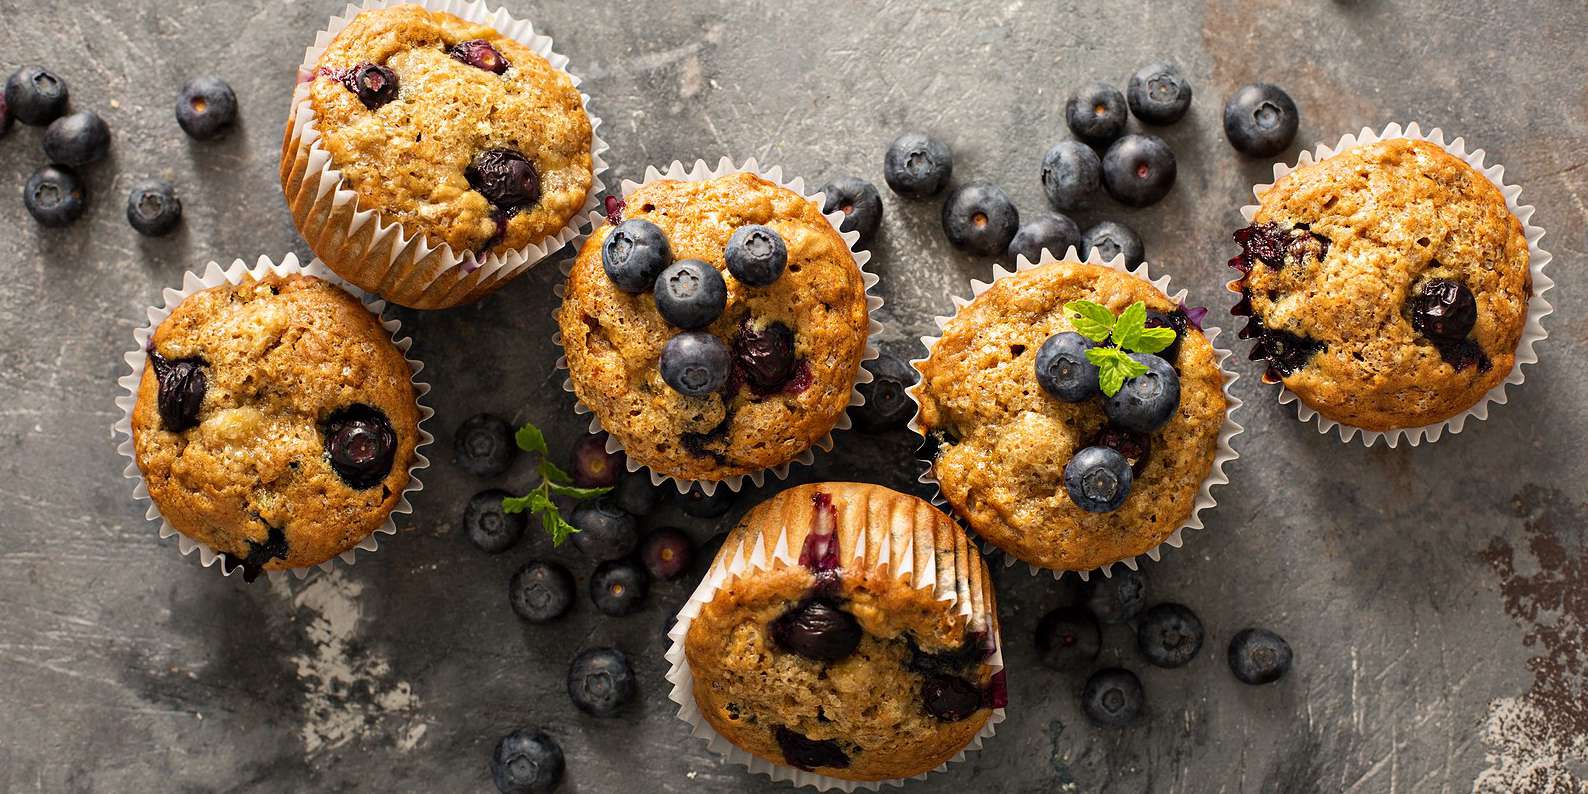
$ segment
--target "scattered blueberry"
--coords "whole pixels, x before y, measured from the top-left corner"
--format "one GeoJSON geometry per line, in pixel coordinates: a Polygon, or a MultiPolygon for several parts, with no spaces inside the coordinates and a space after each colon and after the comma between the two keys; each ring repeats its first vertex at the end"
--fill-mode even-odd
{"type": "Polygon", "coordinates": [[[770,285],[781,276],[787,263],[788,253],[786,244],[781,236],[770,227],[759,225],[740,226],[731,236],[723,253],[729,273],[738,281],[749,286],[761,287],[770,285]]]}
{"type": "Polygon", "coordinates": [[[399,91],[399,80],[395,72],[384,66],[371,63],[362,63],[346,71],[342,77],[343,84],[370,110],[376,110],[397,98],[399,91]]]}
{"type": "Polygon", "coordinates": [[[1475,299],[1470,289],[1460,282],[1441,279],[1427,281],[1411,301],[1411,323],[1417,331],[1429,337],[1447,341],[1465,339],[1475,325],[1477,315],[1475,299]]]}
{"type": "Polygon", "coordinates": [[[1130,78],[1127,88],[1127,100],[1131,113],[1144,123],[1155,125],[1168,125],[1179,121],[1188,110],[1193,98],[1193,90],[1178,67],[1170,63],[1158,62],[1143,67],[1130,78]]]}
{"type": "Polygon", "coordinates": [[[1228,662],[1232,672],[1243,684],[1258,685],[1271,683],[1283,677],[1290,667],[1293,659],[1293,653],[1287,642],[1277,634],[1262,628],[1248,628],[1236,633],[1231,640],[1228,652],[1228,662]]]}
{"type": "Polygon", "coordinates": [[[813,740],[784,726],[778,725],[773,733],[786,763],[799,769],[810,771],[820,768],[848,768],[851,760],[835,740],[813,740]]]}
{"type": "Polygon", "coordinates": [[[566,568],[554,562],[537,560],[527,563],[514,574],[509,583],[509,598],[512,609],[521,618],[532,623],[544,623],[564,615],[573,604],[575,583],[574,578],[566,568]]]}
{"type": "Polygon", "coordinates": [[[1036,355],[1035,366],[1037,382],[1048,393],[1066,402],[1081,402],[1099,394],[1099,368],[1085,357],[1087,352],[1097,344],[1076,332],[1062,332],[1051,336],[1043,342],[1036,355]]]}
{"type": "Polygon", "coordinates": [[[100,160],[108,153],[111,137],[109,127],[99,115],[90,111],[79,111],[62,116],[49,124],[42,139],[43,150],[47,158],[54,163],[80,167],[100,160]]]}
{"type": "Polygon", "coordinates": [[[883,208],[879,193],[872,183],[857,177],[843,177],[827,184],[821,190],[824,196],[823,213],[841,211],[845,216],[840,227],[843,232],[855,231],[859,233],[859,246],[868,247],[880,224],[883,208]]]}
{"type": "Polygon", "coordinates": [[[618,224],[609,234],[602,246],[602,261],[605,272],[618,288],[628,293],[639,294],[652,289],[658,276],[672,261],[672,254],[668,240],[660,228],[649,221],[641,219],[630,219],[618,224]]]}
{"type": "Polygon", "coordinates": [[[355,489],[371,488],[383,481],[392,470],[397,444],[397,437],[388,419],[379,409],[363,404],[355,404],[334,412],[328,417],[324,425],[325,449],[332,467],[341,479],[355,489]]]}
{"type": "Polygon", "coordinates": [[[1144,248],[1141,240],[1134,230],[1122,223],[1111,221],[1102,221],[1086,230],[1082,235],[1081,246],[1083,256],[1095,249],[1104,262],[1110,262],[1117,256],[1122,256],[1127,267],[1133,268],[1141,264],[1145,259],[1144,248]]]}
{"type": "Polygon", "coordinates": [[[1287,148],[1295,137],[1299,124],[1299,111],[1289,95],[1277,87],[1269,84],[1260,83],[1243,86],[1228,98],[1223,108],[1223,126],[1227,139],[1236,150],[1249,156],[1264,157],[1275,155],[1287,148]]]}
{"type": "Polygon", "coordinates": [[[453,58],[468,65],[497,74],[503,74],[511,65],[487,40],[477,39],[458,43],[448,48],[447,52],[453,58]]]}
{"type": "Polygon", "coordinates": [[[1170,363],[1157,355],[1132,353],[1131,358],[1147,367],[1148,371],[1141,375],[1126,379],[1119,391],[1104,401],[1104,411],[1113,423],[1124,428],[1143,433],[1150,433],[1161,427],[1173,417],[1180,400],[1180,384],[1178,374],[1170,363]]]}
{"type": "Polygon", "coordinates": [[[1177,171],[1176,160],[1168,145],[1155,135],[1129,134],[1115,141],[1108,149],[1103,159],[1103,182],[1109,194],[1122,203],[1132,207],[1146,207],[1162,199],[1173,186],[1177,171]]]}
{"type": "Polygon", "coordinates": [[[1137,646],[1142,655],[1153,665],[1166,668],[1176,668],[1189,663],[1203,646],[1204,630],[1199,618],[1188,608],[1178,603],[1164,603],[1153,606],[1144,612],[1137,627],[1137,646]]]}
{"type": "Polygon", "coordinates": [[[935,674],[924,677],[921,692],[924,709],[933,717],[944,722],[957,722],[968,718],[982,707],[982,692],[976,685],[958,676],[943,674],[935,674]]]}
{"type": "Polygon", "coordinates": [[[5,103],[12,115],[23,124],[41,126],[49,124],[65,112],[69,93],[66,81],[43,67],[29,65],[21,67],[8,78],[4,92],[5,103]]]}
{"type": "Polygon", "coordinates": [[[1109,668],[1094,673],[1087,681],[1083,690],[1082,701],[1083,710],[1087,717],[1097,724],[1109,727],[1125,727],[1135,721],[1144,706],[1144,693],[1138,677],[1130,671],[1118,668],[1109,668]]]}
{"type": "Polygon", "coordinates": [[[86,191],[74,171],[67,167],[50,165],[39,169],[30,176],[23,188],[24,206],[39,224],[49,227],[64,227],[74,222],[84,213],[86,202],[86,191]]]}
{"type": "Polygon", "coordinates": [[[235,94],[229,84],[215,76],[203,76],[188,81],[182,88],[177,101],[175,112],[179,125],[187,135],[196,140],[204,141],[219,137],[231,128],[237,117],[238,105],[235,94]]]}
{"type": "Polygon", "coordinates": [[[660,359],[660,370],[664,381],[672,388],[685,396],[702,397],[721,390],[727,383],[732,367],[732,356],[726,344],[712,334],[701,331],[685,331],[670,338],[664,346],[660,359]]]}
{"type": "Polygon", "coordinates": [[[604,434],[583,436],[575,445],[572,454],[571,476],[575,485],[582,488],[610,487],[615,485],[625,469],[625,455],[622,451],[608,452],[606,446],[607,438],[604,434]]]}
{"type": "Polygon", "coordinates": [[[599,564],[592,575],[589,587],[592,600],[598,609],[606,615],[619,617],[631,614],[639,610],[648,591],[649,576],[645,569],[628,560],[609,560],[599,564]]]}
{"type": "Polygon", "coordinates": [[[514,430],[506,420],[492,414],[482,413],[468,418],[457,429],[453,438],[454,462],[467,472],[478,477],[491,477],[503,473],[510,467],[518,452],[514,437],[514,430]]]}
{"type": "Polygon", "coordinates": [[[604,497],[584,502],[574,509],[568,520],[578,531],[569,536],[583,554],[597,561],[613,560],[626,556],[635,549],[639,541],[637,521],[633,516],[620,509],[609,498],[604,497]]]}
{"type": "Polygon", "coordinates": [[[1089,199],[1101,189],[1102,179],[1102,165],[1098,154],[1089,146],[1074,140],[1065,140],[1056,144],[1048,150],[1043,159],[1041,171],[1041,183],[1050,206],[1055,210],[1072,211],[1084,208],[1090,203],[1089,199]]]}
{"type": "Polygon", "coordinates": [[[647,571],[656,578],[664,580],[674,579],[686,572],[693,560],[694,550],[693,543],[689,536],[680,530],[672,527],[663,527],[655,530],[647,536],[642,546],[640,556],[647,571]]]}
{"type": "Polygon", "coordinates": [[[1097,620],[1086,610],[1074,607],[1059,607],[1045,614],[1039,622],[1036,632],[1036,643],[1039,661],[1048,668],[1059,671],[1076,671],[1089,668],[1099,654],[1101,647],[1101,632],[1097,620]]]}
{"type": "Polygon", "coordinates": [[[780,322],[772,322],[759,330],[747,319],[736,332],[732,349],[735,369],[755,392],[766,394],[780,391],[794,374],[797,362],[794,350],[796,340],[792,329],[780,322]]]}
{"type": "Polygon", "coordinates": [[[662,271],[655,284],[654,295],[657,310],[663,320],[676,327],[687,329],[697,329],[707,326],[721,316],[728,300],[725,280],[716,268],[698,259],[685,259],[677,261],[662,271]]]}
{"type": "Polygon", "coordinates": [[[615,648],[599,647],[584,650],[573,659],[569,668],[567,686],[570,697],[576,706],[586,713],[599,717],[613,717],[634,697],[636,685],[633,671],[625,655],[615,648]]]}
{"type": "Polygon", "coordinates": [[[468,538],[479,549],[489,554],[497,554],[512,548],[521,538],[527,525],[524,513],[506,513],[503,508],[503,500],[511,495],[497,488],[476,493],[467,503],[463,516],[463,527],[468,538]]]}
{"type": "Polygon", "coordinates": [[[915,406],[905,391],[917,381],[914,370],[900,359],[885,354],[876,359],[864,363],[864,367],[873,374],[873,382],[857,385],[858,389],[866,401],[863,405],[851,408],[849,412],[858,429],[868,432],[879,432],[904,427],[914,414],[915,406]]]}
{"type": "Polygon", "coordinates": [[[947,185],[952,173],[953,163],[952,153],[947,145],[922,133],[910,132],[901,135],[892,142],[884,158],[884,178],[891,190],[905,198],[925,198],[935,195],[947,185]]]}
{"type": "Polygon", "coordinates": [[[157,382],[157,409],[163,429],[169,432],[182,432],[197,425],[208,384],[203,368],[205,364],[204,359],[195,357],[173,360],[151,351],[150,360],[157,382]]]}
{"type": "Polygon", "coordinates": [[[151,178],[136,183],[129,192],[126,210],[127,220],[134,229],[145,236],[162,236],[173,230],[180,222],[182,215],[182,205],[172,185],[164,180],[151,178]]]}
{"type": "Polygon", "coordinates": [[[515,150],[498,148],[484,151],[475,156],[465,171],[466,180],[472,189],[480,193],[499,211],[510,215],[538,202],[541,195],[540,177],[534,165],[521,153],[515,150]]]}
{"type": "Polygon", "coordinates": [[[1087,447],[1076,453],[1064,467],[1064,483],[1070,497],[1077,506],[1088,512],[1110,512],[1118,508],[1129,495],[1133,480],[1133,474],[1130,465],[1117,451],[1104,447],[1087,447]]]}
{"type": "Polygon", "coordinates": [[[1007,253],[1010,261],[1015,262],[1018,256],[1025,256],[1031,263],[1039,262],[1043,249],[1052,252],[1056,258],[1062,258],[1070,247],[1079,247],[1081,231],[1075,222],[1066,216],[1057,214],[1042,214],[1021,225],[1009,245],[1007,253]]]}
{"type": "Polygon", "coordinates": [[[653,485],[647,472],[628,472],[619,482],[611,496],[618,507],[635,517],[643,517],[654,511],[661,497],[660,489],[653,485]]]}
{"type": "Polygon", "coordinates": [[[553,791],[561,780],[565,763],[563,752],[558,744],[544,732],[519,729],[509,734],[498,742],[491,758],[490,769],[493,781],[501,794],[542,794],[553,791]]]}
{"type": "Polygon", "coordinates": [[[679,493],[677,497],[680,509],[686,514],[698,518],[717,518],[727,513],[732,507],[734,500],[734,493],[724,485],[719,484],[712,494],[708,495],[698,483],[692,485],[687,491],[679,493]]]}
{"type": "Polygon", "coordinates": [[[945,199],[942,211],[942,222],[947,239],[957,248],[986,256],[994,256],[1006,254],[1019,226],[1018,210],[1002,189],[994,185],[983,183],[975,183],[955,188],[945,199]]]}
{"type": "Polygon", "coordinates": [[[1145,577],[1140,571],[1121,567],[1108,576],[1094,577],[1087,584],[1085,606],[1101,622],[1107,624],[1119,624],[1134,619],[1145,606],[1147,583],[1145,577]]]}
{"type": "Polygon", "coordinates": [[[857,620],[849,613],[825,601],[812,598],[803,601],[772,621],[770,629],[772,638],[780,648],[817,661],[831,663],[844,659],[853,654],[860,642],[863,632],[857,620]]]}
{"type": "Polygon", "coordinates": [[[1065,107],[1066,122],[1072,132],[1079,138],[1086,142],[1099,145],[1112,141],[1123,133],[1127,118],[1127,106],[1125,98],[1117,89],[1103,82],[1094,82],[1083,87],[1069,97],[1065,107]]]}

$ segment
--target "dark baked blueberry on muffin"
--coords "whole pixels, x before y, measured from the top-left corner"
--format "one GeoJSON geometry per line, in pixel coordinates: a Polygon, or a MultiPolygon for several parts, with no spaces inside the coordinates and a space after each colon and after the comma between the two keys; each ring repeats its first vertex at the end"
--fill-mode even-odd
{"type": "Polygon", "coordinates": [[[1255,341],[1250,357],[1266,364],[1265,381],[1280,382],[1323,417],[1359,428],[1382,431],[1440,423],[1472,407],[1512,371],[1532,291],[1528,246],[1519,220],[1510,213],[1503,195],[1483,174],[1435,144],[1406,138],[1361,145],[1289,172],[1263,194],[1251,225],[1234,234],[1243,251],[1229,262],[1242,276],[1231,286],[1242,295],[1232,312],[1250,318],[1241,336],[1255,341]]]}
{"type": "Polygon", "coordinates": [[[826,435],[844,413],[865,351],[869,320],[862,274],[845,242],[813,202],[754,174],[742,172],[698,182],[661,179],[643,185],[627,197],[619,224],[598,227],[575,260],[557,316],[574,390],[632,459],[665,476],[693,480],[720,480],[788,463],[826,435]]]}
{"type": "Polygon", "coordinates": [[[203,290],[186,297],[154,331],[131,420],[135,459],[160,515],[182,534],[223,554],[226,568],[240,566],[247,581],[266,571],[314,566],[352,548],[383,524],[402,498],[418,439],[419,414],[409,366],[375,316],[344,290],[315,277],[296,275],[267,277],[203,290]]]}
{"type": "Polygon", "coordinates": [[[991,580],[981,557],[953,521],[924,501],[879,486],[851,483],[820,483],[788,489],[751,510],[728,536],[714,565],[725,566],[736,555],[787,544],[788,556],[729,576],[692,620],[683,639],[697,705],[711,727],[742,749],[769,761],[848,780],[869,781],[911,777],[934,769],[965,748],[1006,701],[1002,672],[992,665],[998,634],[991,580]],[[918,577],[900,575],[907,562],[918,577]]]}

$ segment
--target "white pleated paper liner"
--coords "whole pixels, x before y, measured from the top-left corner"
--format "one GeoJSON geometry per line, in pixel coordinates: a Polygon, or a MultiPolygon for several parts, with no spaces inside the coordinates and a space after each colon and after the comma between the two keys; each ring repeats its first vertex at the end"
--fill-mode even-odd
{"type": "MultiPolygon", "coordinates": [[[[995,708],[978,734],[952,758],[932,770],[912,777],[868,782],[842,779],[775,763],[745,751],[716,731],[702,715],[693,693],[694,680],[684,645],[690,625],[722,586],[738,576],[798,565],[799,548],[790,548],[786,526],[771,549],[767,548],[764,533],[754,532],[754,545],[747,548],[743,535],[735,546],[721,549],[707,574],[678,613],[676,623],[669,633],[670,645],[665,657],[671,663],[665,679],[673,685],[668,697],[679,706],[678,717],[691,726],[691,736],[705,740],[709,749],[723,757],[725,761],[776,781],[828,791],[879,790],[882,785],[901,786],[908,780],[921,780],[964,760],[968,753],[978,751],[1006,717],[1006,708],[995,708]]],[[[934,591],[938,601],[948,601],[973,624],[985,625],[994,641],[994,651],[987,663],[994,674],[1004,669],[1001,633],[995,612],[996,597],[990,597],[991,613],[978,616],[962,582],[942,582],[933,566],[915,571],[913,546],[894,556],[888,548],[879,555],[878,566],[886,566],[895,580],[908,577],[915,588],[934,591]]],[[[851,562],[864,558],[865,549],[839,549],[851,562]]],[[[931,565],[936,565],[936,554],[923,555],[931,565]]],[[[990,591],[990,580],[983,585],[990,591]]]]}
{"type": "MultiPolygon", "coordinates": [[[[591,127],[591,185],[584,204],[558,231],[520,249],[477,257],[474,252],[455,252],[449,244],[432,245],[425,234],[408,232],[400,221],[390,221],[377,209],[360,209],[358,195],[331,161],[330,153],[321,145],[316,114],[309,99],[309,81],[322,52],[359,12],[400,4],[386,0],[365,0],[361,6],[348,5],[340,16],[333,17],[304,54],[282,150],[281,180],[287,203],[299,229],[317,257],[357,286],[401,305],[424,309],[446,308],[476,300],[508,282],[565,245],[578,240],[588,228],[589,213],[598,206],[604,186],[599,176],[609,168],[602,156],[609,148],[598,132],[602,121],[589,111],[589,95],[579,94],[591,127]]],[[[537,33],[531,23],[481,3],[458,0],[402,0],[433,11],[446,12],[473,23],[485,25],[525,45],[578,86],[583,82],[567,68],[568,58],[554,51],[551,37],[537,33]]]]}
{"type": "MultiPolygon", "coordinates": [[[[754,173],[814,202],[818,208],[825,206],[822,192],[807,193],[801,176],[785,181],[780,166],[762,166],[754,157],[737,166],[729,157],[722,157],[714,168],[698,158],[690,168],[675,160],[664,171],[648,165],[643,177],[646,183],[659,179],[699,182],[739,172],[754,173]]],[[[848,246],[861,275],[868,309],[868,337],[847,407],[863,406],[865,400],[856,387],[873,379],[863,363],[880,357],[880,350],[873,340],[883,329],[876,316],[884,300],[873,292],[880,278],[865,268],[871,257],[869,250],[857,249],[859,233],[842,231],[843,212],[835,211],[823,215],[848,246]]],[[[671,480],[681,494],[698,484],[707,495],[712,495],[720,483],[734,492],[740,491],[746,479],[757,487],[763,486],[767,473],[785,480],[792,465],[814,465],[814,450],[831,451],[834,441],[830,432],[789,461],[774,467],[717,481],[680,479],[651,470],[626,455],[627,468],[631,473],[646,468],[654,486],[671,480]]],[[[599,419],[583,401],[576,401],[575,410],[578,414],[591,414],[588,432],[596,435],[604,431],[599,419]]],[[[553,289],[560,305],[572,263],[570,259],[561,265],[563,280],[553,289]]],[[[846,407],[832,429],[842,431],[852,426],[846,407]]],[[[621,184],[621,192],[624,199],[643,184],[624,179],[621,184]]],[[[624,446],[609,433],[605,446],[609,453],[624,451],[624,446]]],[[[555,367],[567,371],[568,363],[565,355],[560,354],[555,367]]],[[[575,393],[571,376],[563,381],[564,392],[575,393]]],[[[592,212],[591,223],[605,223],[604,214],[592,212]]],[[[559,331],[553,337],[560,350],[562,339],[559,331]]]]}
{"type": "MultiPolygon", "coordinates": [[[[400,321],[379,319],[386,302],[363,297],[357,289],[316,260],[303,264],[292,254],[287,254],[279,264],[262,255],[251,268],[240,258],[225,268],[213,261],[201,273],[190,271],[184,275],[181,288],[163,290],[163,305],[147,309],[148,324],[134,331],[135,347],[123,357],[131,371],[118,379],[119,387],[127,393],[115,398],[121,414],[112,427],[112,437],[125,436],[116,450],[129,459],[123,477],[134,481],[133,498],[150,501],[145,519],[160,522],[159,538],[177,537],[177,548],[184,557],[195,554],[202,567],[211,567],[223,558],[217,551],[180,533],[162,515],[152,500],[137,461],[132,439],[131,422],[151,340],[156,329],[184,299],[195,293],[212,287],[270,276],[307,275],[317,277],[349,292],[377,317],[408,364],[419,415],[413,461],[409,467],[409,479],[400,500],[383,524],[353,548],[335,557],[348,565],[355,564],[355,551],[375,552],[379,547],[377,534],[396,534],[395,515],[413,512],[407,495],[424,488],[416,472],[429,466],[429,459],[420,451],[434,439],[422,426],[435,412],[421,400],[431,387],[418,378],[424,363],[406,356],[413,342],[409,337],[399,337],[400,321]]],[[[300,580],[316,567],[329,572],[334,564],[329,559],[317,566],[289,569],[300,580]]],[[[233,566],[229,572],[224,564],[219,568],[224,576],[242,570],[240,565],[233,566]]],[[[272,579],[281,577],[285,571],[266,571],[272,579]]]]}
{"type": "MultiPolygon", "coordinates": [[[[1204,322],[1201,331],[1214,349],[1216,362],[1223,376],[1223,393],[1227,403],[1224,422],[1220,430],[1213,462],[1201,483],[1190,514],[1167,538],[1143,554],[1155,562],[1159,560],[1164,546],[1181,548],[1185,530],[1203,528],[1201,512],[1218,504],[1211,490],[1230,482],[1224,468],[1240,456],[1233,446],[1233,438],[1244,430],[1234,419],[1234,413],[1244,403],[1230,391],[1238,376],[1227,364],[1232,352],[1216,345],[1221,330],[1204,322]]],[[[1171,291],[1169,275],[1152,278],[1149,263],[1143,263],[1134,269],[1127,266],[1123,256],[1116,255],[1111,261],[1103,261],[1095,249],[1082,261],[1072,245],[1061,260],[1045,248],[1038,262],[1033,263],[1023,255],[1018,256],[1013,270],[1007,270],[1001,265],[994,265],[992,282],[971,281],[971,299],[950,296],[957,311],[968,305],[1000,279],[1056,261],[1102,265],[1147,281],[1172,300],[1185,307],[1187,290],[1171,291]]],[[[917,374],[917,382],[906,391],[917,407],[908,427],[924,439],[925,431],[921,424],[919,391],[926,383],[919,367],[929,358],[940,336],[921,337],[927,355],[910,361],[917,374]]],[[[954,514],[942,490],[929,459],[918,481],[933,486],[932,503],[954,514]]],[[[1113,565],[1121,564],[1133,571],[1138,569],[1138,554],[1085,571],[1070,571],[1086,581],[1094,571],[1111,577],[1113,565]]],[[[996,546],[971,528],[986,553],[1000,552],[1006,568],[1015,565],[1018,560],[1014,553],[996,546]]],[[[1057,580],[1067,571],[1047,569],[1027,562],[1031,574],[1047,571],[1057,580]]],[[[950,315],[933,317],[940,332],[954,318],[950,315]]]]}
{"type": "MultiPolygon", "coordinates": [[[[1319,433],[1337,432],[1341,441],[1348,443],[1358,436],[1370,448],[1381,439],[1394,449],[1402,439],[1414,447],[1423,442],[1436,443],[1445,433],[1461,433],[1469,419],[1486,420],[1490,405],[1508,402],[1507,386],[1525,381],[1522,365],[1537,363],[1536,344],[1549,336],[1541,321],[1554,310],[1544,295],[1555,283],[1543,270],[1553,257],[1539,246],[1546,230],[1531,223],[1534,206],[1520,204],[1521,187],[1504,183],[1504,168],[1500,165],[1485,166],[1485,151],[1481,149],[1468,150],[1464,138],[1458,137],[1446,142],[1442,129],[1434,128],[1424,134],[1414,122],[1404,126],[1390,122],[1380,133],[1366,127],[1356,134],[1345,134],[1332,146],[1318,142],[1312,150],[1302,151],[1294,165],[1273,164],[1273,182],[1253,186],[1253,196],[1259,200],[1282,177],[1296,169],[1320,161],[1352,147],[1398,138],[1413,139],[1432,143],[1472,166],[1500,190],[1511,213],[1521,222],[1528,247],[1533,293],[1529,300],[1526,322],[1515,353],[1515,362],[1506,379],[1492,388],[1473,406],[1451,418],[1424,426],[1381,431],[1367,430],[1330,419],[1317,412],[1281,383],[1278,398],[1281,404],[1296,403],[1298,419],[1304,423],[1315,421],[1319,433]]],[[[1241,214],[1247,223],[1251,222],[1259,208],[1258,203],[1241,207],[1241,214]]],[[[1241,280],[1230,281],[1233,288],[1241,280]]]]}

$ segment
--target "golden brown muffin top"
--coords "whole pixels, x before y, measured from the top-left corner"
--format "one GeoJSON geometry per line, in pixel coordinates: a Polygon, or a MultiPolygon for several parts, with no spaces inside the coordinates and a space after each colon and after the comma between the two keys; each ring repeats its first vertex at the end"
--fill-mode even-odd
{"type": "Polygon", "coordinates": [[[332,41],[319,58],[310,91],[321,142],[365,209],[380,210],[388,221],[402,222],[406,233],[424,233],[433,245],[450,244],[455,252],[475,251],[495,240],[489,251],[504,252],[540,241],[563,227],[584,205],[592,183],[591,124],[571,79],[517,40],[443,12],[430,11],[414,4],[360,12],[332,41]],[[492,204],[469,184],[465,171],[482,151],[511,149],[527,157],[539,175],[540,201],[506,219],[500,230],[492,204]],[[396,99],[371,110],[340,78],[365,62],[385,66],[397,75],[398,90],[396,99]],[[486,40],[510,64],[501,75],[449,56],[448,47],[473,40],[486,40]]]}

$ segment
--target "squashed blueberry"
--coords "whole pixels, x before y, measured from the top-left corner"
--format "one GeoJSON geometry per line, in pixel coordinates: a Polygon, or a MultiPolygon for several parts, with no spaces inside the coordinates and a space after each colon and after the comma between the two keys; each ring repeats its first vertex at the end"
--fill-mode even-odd
{"type": "Polygon", "coordinates": [[[511,214],[522,210],[540,201],[541,189],[539,175],[535,167],[522,153],[509,149],[497,148],[479,153],[465,170],[465,176],[471,188],[480,193],[499,211],[511,214]]]}
{"type": "Polygon", "coordinates": [[[370,110],[376,110],[397,98],[399,91],[399,80],[395,72],[384,66],[371,63],[362,63],[347,70],[342,77],[344,85],[370,110]]]}
{"type": "Polygon", "coordinates": [[[198,425],[198,418],[207,389],[207,379],[204,371],[205,361],[198,357],[169,360],[156,352],[150,352],[150,361],[158,383],[157,406],[163,429],[169,432],[181,432],[198,425]]]}
{"type": "Polygon", "coordinates": [[[455,44],[446,50],[451,57],[461,62],[480,69],[497,74],[503,74],[511,64],[487,41],[479,38],[455,44]]]}
{"type": "Polygon", "coordinates": [[[823,600],[808,598],[774,620],[770,630],[775,643],[783,649],[813,660],[828,663],[840,661],[851,655],[859,645],[863,632],[857,620],[847,612],[823,600]]]}
{"type": "Polygon", "coordinates": [[[325,450],[331,465],[341,479],[355,489],[370,488],[382,482],[392,470],[397,444],[397,437],[388,419],[379,409],[363,404],[355,404],[332,413],[323,424],[325,450]]]}

